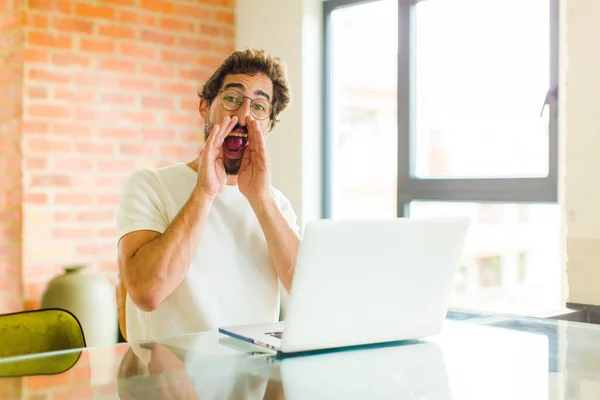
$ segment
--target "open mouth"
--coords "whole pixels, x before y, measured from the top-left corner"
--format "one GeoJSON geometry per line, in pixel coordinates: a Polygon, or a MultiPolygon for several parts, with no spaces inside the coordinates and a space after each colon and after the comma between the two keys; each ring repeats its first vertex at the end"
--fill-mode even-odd
{"type": "Polygon", "coordinates": [[[229,136],[225,138],[224,142],[224,146],[229,156],[234,157],[241,154],[241,153],[247,145],[248,141],[247,133],[237,132],[232,132],[229,136]]]}

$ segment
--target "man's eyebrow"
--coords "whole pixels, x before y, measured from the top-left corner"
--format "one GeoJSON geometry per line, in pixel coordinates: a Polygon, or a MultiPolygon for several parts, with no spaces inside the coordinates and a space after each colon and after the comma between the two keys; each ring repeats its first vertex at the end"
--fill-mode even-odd
{"type": "MultiPolygon", "coordinates": [[[[222,88],[225,89],[234,88],[244,90],[247,88],[242,83],[234,82],[223,85],[225,86],[222,88]]],[[[265,97],[270,103],[271,100],[269,95],[265,92],[261,90],[257,90],[253,93],[256,95],[265,97]]]]}

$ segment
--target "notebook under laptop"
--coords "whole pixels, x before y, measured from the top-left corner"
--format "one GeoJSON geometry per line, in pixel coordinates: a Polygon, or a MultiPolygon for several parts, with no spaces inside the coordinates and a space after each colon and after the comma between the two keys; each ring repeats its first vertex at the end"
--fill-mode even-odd
{"type": "Polygon", "coordinates": [[[439,333],[446,314],[469,223],[466,218],[399,218],[383,220],[316,220],[307,224],[298,255],[285,321],[274,323],[218,328],[221,333],[284,353],[292,353],[375,344],[422,338],[439,333]]]}

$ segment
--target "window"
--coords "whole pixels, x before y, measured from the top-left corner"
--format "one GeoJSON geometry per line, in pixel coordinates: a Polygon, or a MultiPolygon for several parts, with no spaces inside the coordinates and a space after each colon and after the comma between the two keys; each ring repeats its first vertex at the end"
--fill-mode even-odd
{"type": "Polygon", "coordinates": [[[324,2],[325,62],[324,163],[324,218],[360,218],[410,216],[468,216],[472,222],[456,282],[453,300],[454,306],[518,313],[545,311],[561,306],[560,209],[557,203],[557,152],[558,0],[329,0],[324,2]]]}

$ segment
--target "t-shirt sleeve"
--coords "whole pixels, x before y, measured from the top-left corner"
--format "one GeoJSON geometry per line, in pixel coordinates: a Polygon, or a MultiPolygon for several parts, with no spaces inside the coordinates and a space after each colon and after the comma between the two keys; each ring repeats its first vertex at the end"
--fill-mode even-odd
{"type": "Polygon", "coordinates": [[[128,179],[122,189],[117,214],[116,220],[118,240],[129,233],[140,230],[149,230],[164,233],[168,226],[166,210],[162,194],[162,189],[159,181],[156,176],[154,171],[147,169],[134,172],[128,179]]]}

